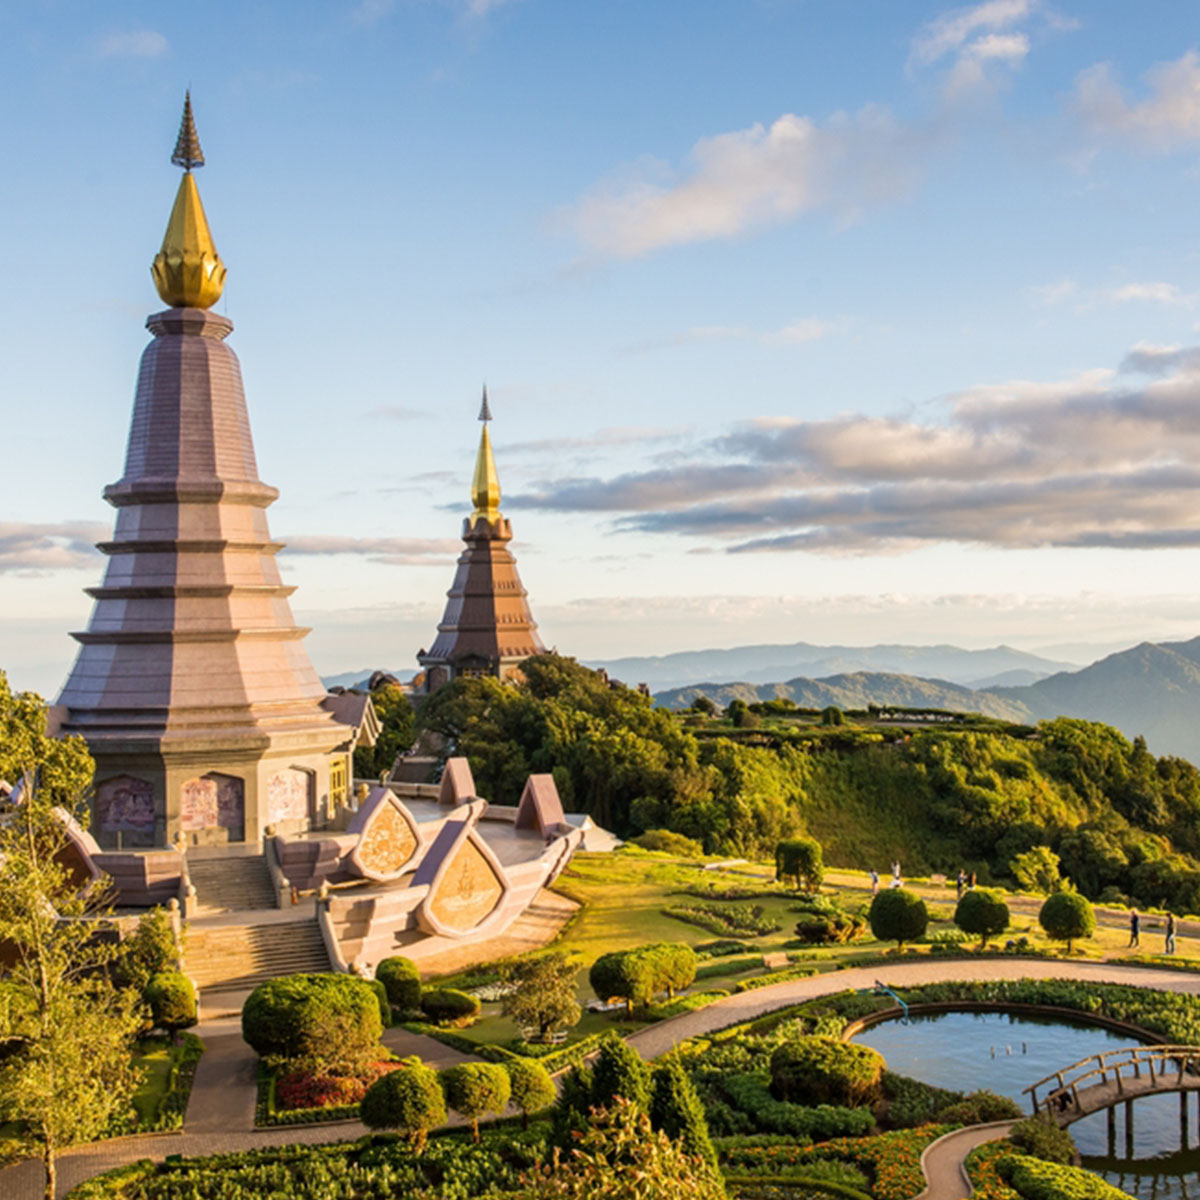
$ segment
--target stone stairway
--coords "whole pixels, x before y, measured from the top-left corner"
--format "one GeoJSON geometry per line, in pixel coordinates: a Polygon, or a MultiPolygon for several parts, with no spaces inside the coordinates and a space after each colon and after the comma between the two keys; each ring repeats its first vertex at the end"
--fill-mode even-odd
{"type": "Polygon", "coordinates": [[[256,925],[191,926],[187,931],[185,941],[185,970],[202,991],[231,991],[249,989],[266,980],[281,975],[330,971],[330,962],[320,930],[314,918],[296,921],[279,921],[256,925]]]}
{"type": "Polygon", "coordinates": [[[191,882],[197,893],[197,915],[270,909],[277,907],[275,893],[265,859],[262,855],[239,855],[218,857],[187,857],[187,866],[191,882]]]}

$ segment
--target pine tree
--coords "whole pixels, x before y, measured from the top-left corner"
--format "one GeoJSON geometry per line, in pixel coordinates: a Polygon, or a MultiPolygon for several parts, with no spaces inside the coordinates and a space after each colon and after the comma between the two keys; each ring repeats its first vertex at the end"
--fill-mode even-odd
{"type": "Polygon", "coordinates": [[[645,1111],[649,1102],[649,1071],[639,1053],[614,1033],[603,1041],[595,1062],[592,1075],[591,1106],[609,1108],[619,1095],[645,1111]]]}
{"type": "Polygon", "coordinates": [[[649,1112],[652,1126],[677,1142],[688,1155],[701,1159],[716,1166],[716,1154],[711,1142],[702,1104],[689,1077],[676,1057],[668,1057],[655,1066],[652,1073],[649,1112]]]}

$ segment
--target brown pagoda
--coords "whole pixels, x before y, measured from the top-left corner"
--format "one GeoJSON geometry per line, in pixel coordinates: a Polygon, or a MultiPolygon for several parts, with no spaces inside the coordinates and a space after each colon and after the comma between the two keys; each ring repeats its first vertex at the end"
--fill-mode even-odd
{"type": "Polygon", "coordinates": [[[123,477],[103,492],[117,513],[113,538],[98,547],[109,558],[103,585],[88,590],[95,602],[87,632],[73,634],[81,648],[58,703],[64,710],[61,732],[83,734],[96,761],[93,831],[103,847],[258,842],[269,824],[286,833],[317,825],[346,798],[354,729],[335,719],[290,610],[291,587],[282,585],[265,511],[278,495],[258,474],[238,359],[225,340],[234,327],[228,319],[209,310],[221,294],[226,272],[213,243],[192,170],[204,163],[188,98],[173,161],[185,170],[160,252],[151,267],[156,289],[169,308],[146,320],[153,339],[142,355],[123,477]]]}
{"type": "Polygon", "coordinates": [[[512,539],[511,523],[499,512],[501,494],[487,425],[492,418],[485,387],[479,418],[483,423],[472,488],[473,514],[464,521],[462,537],[466,547],[460,558],[436,639],[431,649],[417,654],[424,671],[424,691],[433,692],[456,677],[489,675],[503,679],[520,678],[520,664],[529,657],[547,652],[537,633],[515,560],[507,545],[512,539]]]}

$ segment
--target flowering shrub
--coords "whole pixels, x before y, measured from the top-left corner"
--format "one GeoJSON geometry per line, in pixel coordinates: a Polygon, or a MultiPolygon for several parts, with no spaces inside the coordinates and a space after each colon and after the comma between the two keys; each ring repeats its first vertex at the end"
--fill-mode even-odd
{"type": "Polygon", "coordinates": [[[928,1125],[909,1130],[902,1130],[862,1139],[838,1139],[809,1148],[806,1152],[810,1157],[839,1159],[870,1169],[874,1175],[874,1195],[877,1200],[909,1200],[924,1190],[925,1182],[920,1166],[921,1155],[926,1147],[953,1127],[944,1125],[928,1125]]]}
{"type": "Polygon", "coordinates": [[[1011,1155],[1013,1147],[1005,1140],[985,1144],[972,1151],[966,1161],[967,1174],[973,1186],[975,1200],[1019,1200],[1018,1194],[1004,1181],[997,1169],[1000,1160],[1011,1155]]]}
{"type": "Polygon", "coordinates": [[[926,1146],[953,1127],[941,1125],[927,1125],[911,1130],[898,1131],[868,1138],[841,1138],[811,1146],[791,1144],[763,1145],[744,1144],[748,1139],[719,1145],[722,1165],[727,1171],[760,1175],[802,1175],[806,1165],[822,1160],[841,1161],[862,1168],[874,1176],[874,1195],[877,1200],[909,1200],[924,1189],[925,1183],[920,1167],[920,1157],[926,1146]]]}
{"type": "Polygon", "coordinates": [[[356,1075],[333,1076],[300,1070],[287,1073],[277,1079],[275,1087],[276,1109],[284,1111],[356,1105],[361,1101],[371,1083],[381,1076],[402,1066],[399,1062],[382,1062],[373,1064],[356,1075]]]}

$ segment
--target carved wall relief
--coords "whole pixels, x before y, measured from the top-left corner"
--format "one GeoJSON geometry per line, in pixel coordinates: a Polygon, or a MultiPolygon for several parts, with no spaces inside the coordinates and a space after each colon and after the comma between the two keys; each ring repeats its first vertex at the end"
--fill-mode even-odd
{"type": "Polygon", "coordinates": [[[191,832],[219,828],[229,831],[230,840],[238,840],[244,836],[244,782],[239,778],[209,771],[206,775],[186,782],[181,789],[181,828],[186,832],[191,832]]]}
{"type": "Polygon", "coordinates": [[[267,784],[267,823],[275,823],[285,821],[305,821],[309,819],[311,798],[313,789],[313,776],[311,772],[297,768],[288,768],[276,772],[269,777],[267,784]]]}
{"type": "Polygon", "coordinates": [[[452,859],[443,872],[435,892],[429,900],[430,912],[441,924],[452,930],[466,932],[480,923],[495,909],[503,893],[503,886],[493,868],[470,836],[460,841],[452,859]]]}
{"type": "Polygon", "coordinates": [[[101,833],[120,833],[153,834],[155,827],[154,786],[149,781],[126,775],[122,775],[104,781],[98,785],[96,792],[96,811],[97,827],[101,833]]]}

